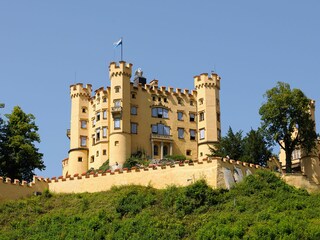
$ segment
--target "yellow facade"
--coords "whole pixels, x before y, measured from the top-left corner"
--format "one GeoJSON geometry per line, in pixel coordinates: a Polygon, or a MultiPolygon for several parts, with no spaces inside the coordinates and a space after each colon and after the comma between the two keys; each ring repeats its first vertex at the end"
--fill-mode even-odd
{"type": "Polygon", "coordinates": [[[93,92],[91,85],[76,84],[70,86],[71,106],[71,125],[68,134],[70,141],[69,157],[63,161],[63,176],[86,172],[90,168],[98,169],[103,163],[109,159],[111,167],[115,168],[120,167],[134,153],[138,151],[144,151],[149,159],[162,159],[169,155],[184,155],[191,160],[200,160],[207,157],[210,152],[209,148],[220,139],[220,100],[219,96],[220,86],[220,77],[216,74],[203,74],[194,77],[194,90],[180,89],[175,89],[171,87],[158,87],[158,80],[152,80],[148,85],[140,69],[136,71],[132,80],[132,65],[122,61],[118,63],[111,62],[109,66],[110,87],[100,88],[93,92]]]}

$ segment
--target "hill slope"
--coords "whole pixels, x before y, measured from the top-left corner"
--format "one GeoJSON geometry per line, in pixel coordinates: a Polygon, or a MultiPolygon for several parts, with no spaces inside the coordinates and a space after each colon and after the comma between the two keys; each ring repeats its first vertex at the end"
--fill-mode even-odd
{"type": "Polygon", "coordinates": [[[44,195],[23,200],[8,202],[0,204],[0,239],[162,239],[320,239],[320,195],[310,195],[305,191],[295,189],[281,181],[272,173],[261,171],[256,174],[248,177],[234,188],[229,191],[223,190],[212,190],[203,180],[184,188],[172,186],[164,190],[156,190],[151,187],[129,186],[114,188],[110,191],[101,193],[69,194],[52,195],[46,191],[44,195]]]}

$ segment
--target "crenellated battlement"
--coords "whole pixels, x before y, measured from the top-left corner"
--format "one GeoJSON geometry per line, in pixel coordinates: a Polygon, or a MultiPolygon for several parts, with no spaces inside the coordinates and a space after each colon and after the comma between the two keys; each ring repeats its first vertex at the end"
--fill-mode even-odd
{"type": "Polygon", "coordinates": [[[6,200],[12,199],[16,199],[33,195],[35,193],[43,192],[45,189],[49,189],[49,184],[48,186],[49,178],[43,178],[34,176],[33,181],[29,183],[25,181],[20,182],[18,179],[14,179],[13,183],[10,178],[6,178],[0,177],[0,202],[6,200]]]}
{"type": "Polygon", "coordinates": [[[197,89],[205,87],[215,87],[220,90],[220,79],[221,79],[216,73],[212,73],[209,78],[209,76],[208,73],[203,73],[198,76],[194,76],[194,83],[195,89],[197,89]]]}
{"type": "Polygon", "coordinates": [[[86,88],[85,86],[84,88],[82,83],[76,83],[78,84],[70,85],[70,94],[71,98],[78,97],[82,96],[90,98],[92,93],[92,85],[90,84],[86,84],[86,88]]]}
{"type": "Polygon", "coordinates": [[[134,66],[130,63],[126,63],[125,61],[120,61],[118,66],[117,63],[113,62],[110,63],[109,68],[109,76],[111,81],[113,77],[117,76],[121,76],[123,75],[128,77],[131,78],[132,70],[132,66],[134,66]]]}

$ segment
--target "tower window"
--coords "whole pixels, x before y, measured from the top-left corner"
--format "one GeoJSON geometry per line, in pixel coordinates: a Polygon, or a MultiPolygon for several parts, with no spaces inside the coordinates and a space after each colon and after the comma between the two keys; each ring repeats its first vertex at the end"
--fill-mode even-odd
{"type": "Polygon", "coordinates": [[[205,138],[205,129],[203,128],[204,129],[200,129],[199,133],[200,137],[200,141],[201,140],[205,138]]]}
{"type": "Polygon", "coordinates": [[[82,113],[86,113],[87,111],[88,110],[84,107],[83,109],[82,107],[82,113]]]}
{"type": "Polygon", "coordinates": [[[92,155],[90,159],[90,163],[93,163],[94,161],[94,156],[92,155]]]}
{"type": "Polygon", "coordinates": [[[181,98],[178,98],[178,104],[182,105],[183,101],[181,98]]]}
{"type": "Polygon", "coordinates": [[[87,137],[85,136],[81,136],[81,146],[83,147],[87,146],[87,137]]]}
{"type": "Polygon", "coordinates": [[[133,134],[137,134],[137,128],[138,124],[136,123],[131,123],[131,133],[133,134]]]}
{"type": "Polygon", "coordinates": [[[78,157],[78,162],[82,162],[83,161],[82,157],[78,157]]]}
{"type": "Polygon", "coordinates": [[[189,116],[190,122],[194,122],[195,120],[195,114],[194,113],[190,113],[189,116]]]}
{"type": "Polygon", "coordinates": [[[204,121],[204,112],[200,112],[199,117],[199,121],[204,121]]]}
{"type": "Polygon", "coordinates": [[[120,129],[120,118],[115,118],[114,121],[114,129],[120,129]]]}
{"type": "Polygon", "coordinates": [[[87,127],[87,121],[85,120],[81,120],[81,127],[82,129],[86,129],[87,127]]]}
{"type": "Polygon", "coordinates": [[[132,106],[131,109],[131,115],[137,115],[137,107],[136,106],[132,106]]]}
{"type": "Polygon", "coordinates": [[[156,96],[152,96],[152,100],[155,101],[156,101],[156,96]]]}
{"type": "Polygon", "coordinates": [[[96,115],[96,121],[100,121],[100,113],[99,111],[96,115]]]}
{"type": "Polygon", "coordinates": [[[107,127],[104,127],[102,128],[103,132],[103,138],[106,138],[107,136],[107,127]]]}
{"type": "Polygon", "coordinates": [[[194,103],[191,99],[190,101],[190,106],[193,106],[194,104],[194,103]]]}
{"type": "Polygon", "coordinates": [[[116,86],[115,89],[115,93],[119,93],[120,91],[121,86],[120,88],[120,86],[116,86]]]}
{"type": "Polygon", "coordinates": [[[199,105],[203,105],[204,101],[203,97],[202,99],[201,97],[199,100],[199,105]]]}
{"type": "Polygon", "coordinates": [[[103,155],[106,155],[107,154],[107,150],[105,148],[103,151],[103,155]]]}
{"type": "Polygon", "coordinates": [[[107,98],[105,96],[103,99],[103,102],[107,102],[107,98]]]}
{"type": "Polygon", "coordinates": [[[179,139],[183,139],[184,137],[184,128],[178,128],[178,137],[179,139]]]}
{"type": "Polygon", "coordinates": [[[178,117],[177,115],[178,119],[178,120],[182,121],[183,119],[183,112],[179,112],[177,113],[178,117]]]}
{"type": "Polygon", "coordinates": [[[96,157],[99,157],[99,151],[96,151],[96,157]]]}
{"type": "Polygon", "coordinates": [[[168,102],[166,97],[165,99],[164,97],[164,102],[168,103],[166,102],[168,102]]]}
{"type": "Polygon", "coordinates": [[[131,94],[132,99],[136,99],[136,94],[134,93],[131,94]]]}
{"type": "Polygon", "coordinates": [[[115,146],[117,146],[119,145],[119,141],[115,141],[114,145],[115,143],[115,146]]]}
{"type": "Polygon", "coordinates": [[[196,130],[192,129],[190,129],[190,140],[195,140],[196,138],[196,130]]]}

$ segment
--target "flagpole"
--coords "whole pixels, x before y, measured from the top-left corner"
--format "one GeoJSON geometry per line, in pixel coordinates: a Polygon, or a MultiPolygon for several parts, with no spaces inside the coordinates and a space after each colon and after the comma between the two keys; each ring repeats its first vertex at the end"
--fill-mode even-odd
{"type": "Polygon", "coordinates": [[[121,36],[121,61],[123,61],[123,39],[121,36]]]}

